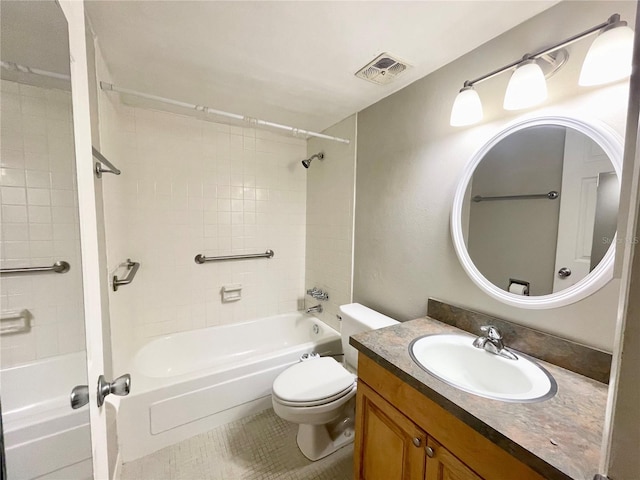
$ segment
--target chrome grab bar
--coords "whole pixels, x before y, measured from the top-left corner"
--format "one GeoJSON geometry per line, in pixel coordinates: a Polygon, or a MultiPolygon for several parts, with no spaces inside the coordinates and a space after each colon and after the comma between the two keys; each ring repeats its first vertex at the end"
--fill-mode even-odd
{"type": "Polygon", "coordinates": [[[94,147],[92,147],[92,153],[95,158],[100,162],[95,164],[95,173],[98,178],[101,178],[103,173],[109,173],[117,175],[121,175],[121,170],[116,167],[94,147]],[[100,164],[106,165],[109,169],[104,169],[100,164]]]}
{"type": "Polygon", "coordinates": [[[136,275],[138,270],[140,267],[140,263],[131,261],[131,259],[127,259],[126,266],[129,271],[128,276],[124,279],[119,279],[115,274],[113,277],[113,290],[117,291],[119,287],[123,285],[127,285],[131,283],[136,275]]]}
{"type": "Polygon", "coordinates": [[[65,273],[70,270],[70,264],[65,261],[56,261],[53,265],[49,266],[37,267],[27,267],[5,268],[0,269],[0,275],[13,274],[46,272],[65,273]]]}
{"type": "Polygon", "coordinates": [[[556,191],[551,191],[547,193],[537,194],[511,195],[503,196],[493,196],[485,197],[478,195],[475,196],[471,199],[475,202],[489,201],[502,200],[525,199],[531,199],[546,198],[550,200],[558,199],[560,193],[556,191]]]}
{"type": "Polygon", "coordinates": [[[203,264],[206,262],[222,261],[231,260],[243,259],[258,258],[271,258],[274,256],[274,252],[269,248],[265,253],[257,254],[234,255],[211,257],[207,257],[202,254],[195,255],[194,261],[198,264],[203,264]]]}

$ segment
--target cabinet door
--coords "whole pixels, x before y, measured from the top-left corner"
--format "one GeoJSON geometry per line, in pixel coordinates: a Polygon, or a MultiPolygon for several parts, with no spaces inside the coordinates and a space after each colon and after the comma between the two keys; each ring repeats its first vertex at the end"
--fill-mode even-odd
{"type": "Polygon", "coordinates": [[[425,480],[483,480],[479,476],[441,445],[433,439],[429,437],[427,441],[426,454],[427,454],[426,463],[426,475],[425,480]]]}
{"type": "Polygon", "coordinates": [[[356,480],[415,480],[424,478],[425,468],[425,452],[426,434],[385,400],[368,387],[363,382],[359,382],[357,394],[356,433],[354,459],[356,480]]]}

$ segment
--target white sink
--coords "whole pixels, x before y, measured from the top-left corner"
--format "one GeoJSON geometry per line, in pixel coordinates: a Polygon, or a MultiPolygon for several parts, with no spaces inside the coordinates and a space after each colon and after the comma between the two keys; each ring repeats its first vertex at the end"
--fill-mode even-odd
{"type": "Polygon", "coordinates": [[[409,352],[413,360],[426,371],[437,378],[464,391],[487,398],[510,402],[539,402],[553,397],[557,390],[557,384],[551,375],[543,368],[532,360],[517,352],[517,360],[508,359],[472,346],[475,337],[462,334],[437,334],[416,338],[409,347],[409,352]]]}

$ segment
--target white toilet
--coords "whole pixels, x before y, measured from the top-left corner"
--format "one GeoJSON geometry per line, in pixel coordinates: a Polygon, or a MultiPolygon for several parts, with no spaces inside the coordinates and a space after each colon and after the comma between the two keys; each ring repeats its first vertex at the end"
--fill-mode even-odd
{"type": "Polygon", "coordinates": [[[302,453],[309,459],[315,461],[324,457],[353,441],[356,385],[357,350],[349,345],[349,337],[358,333],[380,328],[398,323],[397,321],[357,303],[340,306],[342,319],[341,328],[342,345],[344,354],[344,364],[338,362],[332,357],[318,357],[302,361],[286,369],[274,380],[272,392],[272,402],[275,413],[283,419],[299,424],[297,443],[302,453]]]}

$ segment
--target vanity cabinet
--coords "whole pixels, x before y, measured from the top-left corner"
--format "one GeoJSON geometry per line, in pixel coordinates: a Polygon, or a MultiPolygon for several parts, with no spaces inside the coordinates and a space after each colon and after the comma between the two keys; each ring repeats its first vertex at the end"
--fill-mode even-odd
{"type": "Polygon", "coordinates": [[[360,429],[356,437],[356,480],[362,480],[483,480],[418,426],[372,390],[365,384],[359,383],[357,395],[357,409],[360,429]]]}
{"type": "Polygon", "coordinates": [[[543,477],[418,391],[361,353],[359,357],[354,464],[356,480],[489,480],[545,480],[543,477]]]}

